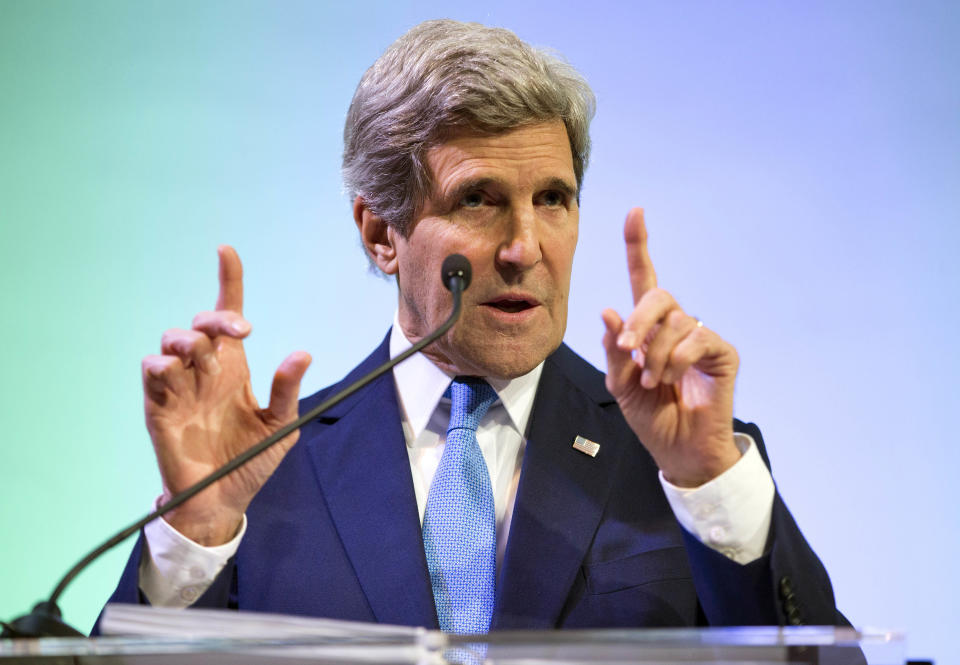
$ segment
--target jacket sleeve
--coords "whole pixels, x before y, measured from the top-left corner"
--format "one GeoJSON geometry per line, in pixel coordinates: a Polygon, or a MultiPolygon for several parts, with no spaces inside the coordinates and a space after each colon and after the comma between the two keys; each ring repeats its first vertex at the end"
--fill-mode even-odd
{"type": "MultiPolygon", "coordinates": [[[[149,605],[149,601],[139,587],[139,573],[140,563],[146,547],[146,540],[142,529],[125,566],[117,586],[106,604],[119,603],[149,605]]],[[[204,593],[193,603],[191,607],[214,609],[236,609],[236,571],[235,558],[231,558],[204,593]]],[[[101,635],[100,624],[103,615],[102,610],[91,630],[90,636],[101,635]]]]}
{"type": "MultiPolygon", "coordinates": [[[[683,531],[685,543],[700,603],[709,625],[850,625],[836,607],[831,583],[824,567],[805,539],[778,492],[774,498],[772,518],[765,556],[748,564],[741,565],[701,543],[695,536],[683,531]]],[[[769,462],[760,431],[755,425],[737,422],[734,428],[753,437],[767,466],[769,462]]]]}

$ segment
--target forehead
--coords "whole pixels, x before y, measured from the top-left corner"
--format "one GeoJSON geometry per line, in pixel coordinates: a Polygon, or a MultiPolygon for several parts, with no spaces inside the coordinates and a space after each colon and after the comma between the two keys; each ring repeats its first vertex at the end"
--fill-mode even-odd
{"type": "Polygon", "coordinates": [[[528,125],[497,134],[458,134],[445,142],[428,150],[427,163],[434,180],[434,188],[441,193],[465,179],[485,178],[518,187],[533,186],[542,180],[559,178],[568,182],[573,190],[576,186],[571,148],[564,123],[559,120],[528,125]]]}

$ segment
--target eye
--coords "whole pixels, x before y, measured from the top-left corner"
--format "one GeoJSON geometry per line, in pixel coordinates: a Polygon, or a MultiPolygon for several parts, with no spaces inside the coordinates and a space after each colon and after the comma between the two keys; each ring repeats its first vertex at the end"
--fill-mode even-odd
{"type": "Polygon", "coordinates": [[[480,192],[472,192],[464,195],[459,202],[462,207],[473,208],[482,206],[484,202],[484,195],[480,192]]]}
{"type": "Polygon", "coordinates": [[[551,207],[556,207],[566,205],[566,195],[560,191],[554,190],[547,190],[541,196],[541,203],[546,206],[551,207]]]}

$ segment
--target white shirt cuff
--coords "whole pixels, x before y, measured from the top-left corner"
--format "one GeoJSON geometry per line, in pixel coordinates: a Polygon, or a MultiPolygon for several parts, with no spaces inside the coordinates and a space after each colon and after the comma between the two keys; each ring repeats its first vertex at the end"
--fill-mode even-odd
{"type": "Polygon", "coordinates": [[[244,514],[238,533],[232,540],[219,546],[205,547],[191,540],[176,530],[161,517],[144,526],[145,549],[140,561],[139,574],[139,587],[151,604],[158,607],[183,608],[190,606],[206,591],[229,560],[236,553],[247,526],[247,520],[244,514]]]}
{"type": "Polygon", "coordinates": [[[710,548],[741,564],[748,564],[764,555],[771,522],[775,487],[770,473],[763,461],[754,440],[747,434],[735,433],[735,442],[742,454],[741,459],[721,475],[697,488],[682,488],[669,483],[661,471],[660,480],[669,503],[680,525],[710,548]]]}

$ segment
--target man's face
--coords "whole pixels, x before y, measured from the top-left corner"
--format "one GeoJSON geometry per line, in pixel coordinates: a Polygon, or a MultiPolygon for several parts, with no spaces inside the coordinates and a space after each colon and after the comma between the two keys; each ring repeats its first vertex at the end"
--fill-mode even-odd
{"type": "Polygon", "coordinates": [[[449,315],[453,299],[440,280],[440,268],[445,257],[452,253],[461,253],[472,262],[473,280],[463,299],[463,314],[451,331],[424,351],[437,365],[456,374],[513,378],[531,370],[560,345],[565,331],[572,263],[578,235],[578,204],[571,149],[564,124],[559,120],[519,128],[493,136],[470,134],[460,135],[428,151],[426,159],[435,184],[431,195],[416,216],[405,239],[391,227],[387,232],[395,251],[399,290],[399,322],[407,337],[415,342],[440,325],[449,315]]]}

